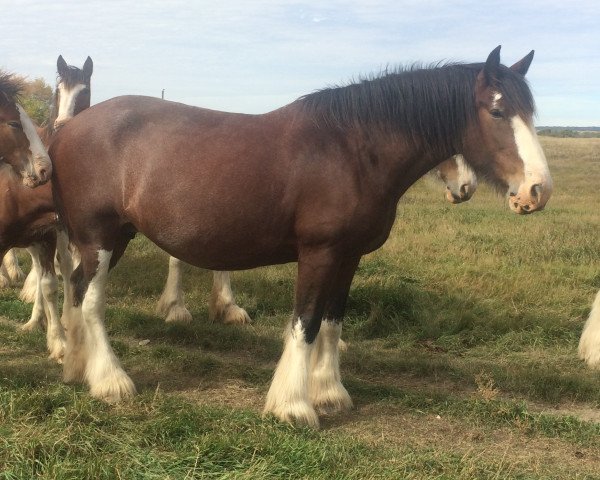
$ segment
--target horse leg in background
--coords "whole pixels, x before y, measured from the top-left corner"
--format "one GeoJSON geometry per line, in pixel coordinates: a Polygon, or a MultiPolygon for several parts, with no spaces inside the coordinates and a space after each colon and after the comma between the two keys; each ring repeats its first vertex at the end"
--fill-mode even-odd
{"type": "Polygon", "coordinates": [[[600,368],[600,290],[596,296],[590,313],[583,330],[580,340],[578,349],[579,357],[587,363],[589,367],[600,368]]]}
{"type": "Polygon", "coordinates": [[[316,412],[309,399],[309,372],[312,353],[332,284],[336,279],[341,262],[334,253],[327,249],[301,250],[298,261],[295,309],[291,327],[287,329],[284,350],[276,368],[266,401],[264,413],[271,413],[283,421],[307,425],[318,428],[319,422],[316,412]]]}
{"type": "Polygon", "coordinates": [[[236,305],[231,288],[230,279],[230,273],[221,271],[213,271],[213,284],[209,306],[209,319],[213,321],[219,321],[226,324],[239,324],[250,323],[251,319],[245,310],[236,305]]]}
{"type": "Polygon", "coordinates": [[[340,339],[344,314],[351,283],[360,260],[359,258],[346,259],[340,268],[328,302],[326,307],[324,316],[311,358],[309,378],[309,396],[313,406],[320,414],[331,414],[352,408],[352,401],[347,391],[341,382],[339,363],[339,351],[345,343],[340,339]]]}
{"type": "Polygon", "coordinates": [[[28,248],[39,272],[38,281],[38,291],[31,320],[21,328],[28,330],[37,327],[44,317],[47,319],[47,347],[50,354],[49,358],[61,363],[65,350],[65,333],[60,318],[58,304],[58,283],[54,267],[54,257],[56,250],[56,232],[49,232],[41,242],[34,244],[28,248]]]}
{"type": "Polygon", "coordinates": [[[121,235],[113,245],[89,244],[80,247],[81,262],[71,276],[72,306],[67,317],[67,347],[65,355],[64,376],[65,381],[85,381],[89,384],[91,396],[111,403],[119,401],[125,397],[133,396],[136,392],[134,384],[125,372],[110,345],[104,325],[106,302],[105,290],[109,270],[122,255],[130,239],[121,235]]]}
{"type": "Polygon", "coordinates": [[[63,230],[59,230],[57,234],[57,253],[55,259],[57,259],[62,278],[63,284],[64,299],[63,300],[63,318],[60,320],[65,326],[67,321],[66,318],[70,313],[73,303],[72,290],[70,287],[70,280],[73,270],[73,261],[71,253],[69,249],[69,241],[67,233],[63,230]]]}
{"type": "Polygon", "coordinates": [[[27,248],[32,260],[32,267],[27,279],[31,278],[35,282],[30,290],[34,295],[32,300],[33,302],[33,306],[30,320],[20,327],[24,331],[33,331],[37,329],[42,328],[45,323],[46,318],[45,314],[43,294],[42,283],[41,249],[40,244],[36,243],[27,248]]]}
{"type": "Polygon", "coordinates": [[[188,323],[192,321],[192,316],[185,306],[183,297],[182,280],[182,262],[178,259],[171,256],[169,259],[169,267],[167,280],[162,294],[157,305],[156,310],[157,314],[165,316],[165,322],[188,323]]]}
{"type": "Polygon", "coordinates": [[[39,283],[38,281],[39,273],[36,266],[32,256],[32,267],[27,276],[24,283],[19,295],[20,300],[27,303],[31,303],[35,302],[39,283]]]}
{"type": "Polygon", "coordinates": [[[18,283],[24,279],[25,275],[19,265],[17,255],[15,249],[10,249],[4,256],[2,260],[2,277],[0,277],[0,287],[6,287],[12,284],[18,283]],[[6,280],[8,283],[4,284],[6,280]]]}

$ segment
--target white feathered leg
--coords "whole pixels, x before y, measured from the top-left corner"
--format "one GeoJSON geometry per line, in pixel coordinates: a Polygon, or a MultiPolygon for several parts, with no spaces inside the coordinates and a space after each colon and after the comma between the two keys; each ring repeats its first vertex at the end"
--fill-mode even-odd
{"type": "Polygon", "coordinates": [[[236,305],[231,288],[229,272],[213,271],[213,284],[209,306],[209,319],[213,321],[220,321],[226,324],[242,324],[251,322],[250,318],[246,311],[237,305],[236,305]]]}
{"type": "Polygon", "coordinates": [[[38,287],[39,273],[36,269],[36,265],[32,257],[32,267],[28,274],[26,278],[23,286],[19,295],[19,298],[24,302],[28,303],[32,303],[35,301],[38,287]]]}
{"type": "Polygon", "coordinates": [[[293,329],[289,327],[286,332],[286,338],[284,350],[276,368],[270,388],[268,392],[264,410],[265,414],[270,413],[282,420],[291,423],[296,423],[318,428],[319,422],[317,415],[308,398],[308,375],[311,353],[315,344],[308,344],[305,340],[305,335],[299,318],[293,329]]]}
{"type": "Polygon", "coordinates": [[[580,340],[578,349],[579,357],[585,361],[590,367],[596,368],[600,368],[600,290],[596,296],[590,313],[583,330],[580,340]]]}
{"type": "Polygon", "coordinates": [[[17,254],[15,249],[10,249],[5,255],[2,262],[4,268],[5,268],[9,281],[13,284],[23,281],[25,275],[19,265],[18,260],[17,254]]]}
{"type": "Polygon", "coordinates": [[[156,308],[157,314],[165,316],[165,322],[188,323],[192,321],[192,316],[185,306],[183,297],[182,278],[182,262],[178,259],[174,257],[169,257],[169,268],[167,280],[162,294],[156,308]]]}
{"type": "Polygon", "coordinates": [[[56,276],[53,272],[47,271],[42,273],[41,285],[41,289],[43,293],[45,313],[48,320],[47,331],[47,347],[50,354],[49,357],[57,362],[62,363],[62,359],[64,355],[66,339],[63,326],[60,320],[58,304],[58,281],[56,276]]]}
{"type": "Polygon", "coordinates": [[[342,384],[339,363],[339,353],[340,339],[342,327],[341,323],[324,320],[321,325],[311,357],[311,367],[309,377],[309,396],[314,407],[320,414],[331,414],[352,408],[352,401],[346,389],[342,384]]]}
{"type": "Polygon", "coordinates": [[[59,267],[62,276],[64,297],[63,300],[63,310],[61,322],[64,327],[68,324],[67,318],[70,314],[70,311],[73,305],[73,300],[72,291],[70,287],[70,280],[73,269],[73,261],[71,253],[69,249],[69,240],[65,231],[59,230],[57,233],[57,255],[59,267]]]}
{"type": "Polygon", "coordinates": [[[132,396],[136,393],[134,384],[125,372],[111,347],[104,326],[106,303],[105,291],[112,251],[98,250],[98,265],[97,270],[90,282],[84,296],[81,310],[86,327],[86,345],[87,361],[85,369],[85,377],[90,387],[90,392],[92,396],[110,403],[118,402],[124,398],[132,396]]]}
{"type": "Polygon", "coordinates": [[[38,245],[33,245],[27,248],[27,250],[32,257],[32,268],[28,280],[30,276],[36,281],[30,292],[34,292],[32,313],[29,321],[20,327],[24,331],[32,331],[42,327],[46,320],[43,295],[40,257],[40,249],[38,245]]]}

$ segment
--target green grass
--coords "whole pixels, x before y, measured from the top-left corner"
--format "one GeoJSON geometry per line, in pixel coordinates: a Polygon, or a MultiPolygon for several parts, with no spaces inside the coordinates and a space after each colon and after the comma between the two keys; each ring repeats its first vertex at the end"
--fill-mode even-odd
{"type": "Polygon", "coordinates": [[[211,273],[186,267],[186,301],[195,321],[192,325],[167,325],[153,312],[166,276],[167,256],[138,236],[111,275],[108,291],[107,328],[116,351],[141,392],[134,400],[115,407],[92,400],[84,387],[60,384],[60,367],[46,360],[44,334],[20,334],[14,325],[27,319],[32,307],[17,301],[17,288],[0,292],[0,314],[13,322],[0,322],[0,479],[61,478],[275,478],[396,478],[417,479],[484,478],[529,479],[600,478],[600,373],[586,368],[576,357],[577,342],[593,298],[600,287],[600,252],[597,180],[600,176],[600,139],[542,139],[555,181],[555,192],[545,211],[524,218],[510,213],[503,199],[482,185],[472,201],[455,207],[444,202],[442,186],[428,178],[417,183],[401,200],[396,224],[385,247],[362,259],[350,295],[343,337],[350,347],[342,356],[342,375],[357,408],[351,412],[323,419],[320,432],[280,424],[260,414],[270,377],[282,349],[281,332],[292,311],[295,265],[287,265],[234,273],[231,277],[237,300],[255,320],[251,326],[228,326],[208,322],[207,304],[212,280],[211,273]]]}

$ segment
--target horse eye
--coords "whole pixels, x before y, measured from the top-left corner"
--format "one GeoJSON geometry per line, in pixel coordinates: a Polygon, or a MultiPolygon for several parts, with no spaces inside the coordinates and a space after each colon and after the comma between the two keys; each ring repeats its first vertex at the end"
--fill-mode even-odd
{"type": "Polygon", "coordinates": [[[6,123],[11,127],[17,129],[22,130],[23,127],[22,126],[20,122],[14,121],[10,121],[6,123]]]}
{"type": "Polygon", "coordinates": [[[503,117],[503,113],[501,110],[495,109],[490,111],[491,116],[496,119],[502,119],[503,117]]]}

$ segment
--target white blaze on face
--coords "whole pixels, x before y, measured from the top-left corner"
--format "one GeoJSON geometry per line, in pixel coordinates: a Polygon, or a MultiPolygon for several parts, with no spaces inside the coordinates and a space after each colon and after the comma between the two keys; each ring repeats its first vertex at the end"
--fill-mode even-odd
{"type": "Polygon", "coordinates": [[[518,153],[524,165],[524,178],[523,182],[530,187],[536,184],[541,184],[545,188],[551,189],[552,182],[548,167],[546,158],[537,136],[535,129],[532,124],[525,123],[521,117],[516,114],[510,121],[514,134],[518,153]]]}
{"type": "Polygon", "coordinates": [[[492,107],[492,109],[498,109],[499,107],[499,102],[502,98],[502,94],[498,92],[495,92],[493,96],[492,107]]]}
{"type": "Polygon", "coordinates": [[[59,97],[58,114],[54,125],[64,123],[73,117],[77,98],[81,91],[87,87],[83,84],[79,84],[68,90],[62,82],[58,84],[59,97]]]}
{"type": "Polygon", "coordinates": [[[29,149],[32,155],[29,161],[33,164],[34,161],[45,160],[50,161],[45,148],[38,134],[32,121],[24,110],[20,105],[16,105],[20,116],[20,122],[30,145],[29,149]]]}

